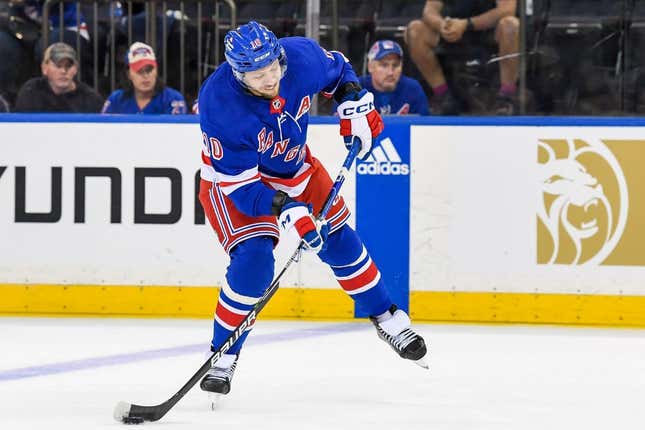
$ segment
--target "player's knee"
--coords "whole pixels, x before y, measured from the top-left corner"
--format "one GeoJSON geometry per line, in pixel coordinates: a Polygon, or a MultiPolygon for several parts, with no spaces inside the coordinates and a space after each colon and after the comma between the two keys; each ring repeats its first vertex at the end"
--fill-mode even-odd
{"type": "Polygon", "coordinates": [[[332,266],[339,266],[348,264],[355,260],[361,253],[363,249],[363,243],[356,231],[346,224],[330,235],[326,241],[327,245],[326,249],[318,254],[319,258],[324,262],[332,266]]]}
{"type": "Polygon", "coordinates": [[[230,253],[230,263],[226,275],[229,286],[236,292],[255,297],[261,296],[272,281],[274,272],[273,239],[269,237],[262,236],[249,239],[235,246],[230,253]]]}
{"type": "Polygon", "coordinates": [[[514,41],[518,37],[519,33],[519,28],[520,24],[518,19],[514,16],[507,16],[502,18],[501,18],[497,25],[496,30],[498,42],[507,42],[514,41]]]}

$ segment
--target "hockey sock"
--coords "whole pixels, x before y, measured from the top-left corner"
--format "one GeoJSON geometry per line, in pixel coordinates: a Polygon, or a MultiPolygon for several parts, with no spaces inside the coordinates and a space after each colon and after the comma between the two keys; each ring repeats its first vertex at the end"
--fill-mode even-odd
{"type": "Polygon", "coordinates": [[[448,92],[449,86],[448,88],[447,83],[444,83],[432,88],[432,90],[433,94],[437,97],[440,97],[447,92],[448,92]]]}
{"type": "Polygon", "coordinates": [[[370,315],[379,315],[388,310],[392,303],[380,273],[376,265],[372,260],[357,233],[349,225],[345,225],[327,238],[327,249],[318,254],[322,261],[330,266],[337,280],[343,289],[356,303],[363,311],[370,315]]]}
{"type": "MultiPolygon", "coordinates": [[[[274,271],[273,240],[268,237],[257,237],[246,240],[234,247],[230,254],[230,261],[226,275],[227,282],[221,289],[214,319],[214,333],[212,341],[212,348],[217,348],[221,345],[242,321],[258,301],[272,281],[274,271]]],[[[229,354],[238,354],[252,327],[252,322],[250,327],[246,330],[227,352],[229,354]]]]}
{"type": "Polygon", "coordinates": [[[392,313],[388,310],[374,317],[379,324],[391,318],[392,317],[392,313]]]}
{"type": "Polygon", "coordinates": [[[517,86],[513,83],[502,83],[499,92],[500,95],[507,96],[511,96],[515,95],[517,90],[517,86]]]}

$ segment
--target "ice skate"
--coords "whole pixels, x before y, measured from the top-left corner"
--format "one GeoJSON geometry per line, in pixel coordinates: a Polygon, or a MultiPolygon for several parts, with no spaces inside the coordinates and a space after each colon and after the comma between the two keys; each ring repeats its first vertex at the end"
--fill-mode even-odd
{"type": "Polygon", "coordinates": [[[426,344],[421,336],[416,333],[410,328],[411,322],[408,315],[402,310],[397,309],[396,305],[392,305],[388,311],[382,315],[378,316],[369,316],[376,329],[379,337],[387,343],[401,357],[412,361],[423,368],[428,369],[428,366],[424,358],[427,352],[426,344]]]}
{"type": "Polygon", "coordinates": [[[225,354],[216,362],[212,365],[200,383],[200,388],[209,393],[209,398],[211,402],[211,409],[215,409],[219,401],[221,396],[229,393],[231,388],[231,383],[238,359],[239,355],[225,354]]]}

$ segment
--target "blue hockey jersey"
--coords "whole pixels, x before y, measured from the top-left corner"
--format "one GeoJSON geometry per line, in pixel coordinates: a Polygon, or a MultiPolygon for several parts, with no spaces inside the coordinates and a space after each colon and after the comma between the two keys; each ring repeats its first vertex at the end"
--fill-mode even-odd
{"type": "Polygon", "coordinates": [[[102,113],[137,114],[186,114],[187,110],[186,103],[183,96],[177,91],[166,86],[162,91],[155,95],[149,103],[142,109],[139,108],[134,95],[127,96],[123,89],[115,90],[108,98],[103,106],[102,113]]]}
{"type": "Polygon", "coordinates": [[[395,90],[390,92],[381,92],[376,90],[372,84],[372,80],[370,75],[365,75],[360,77],[360,83],[362,87],[367,89],[374,94],[374,101],[375,107],[381,115],[400,114],[408,114],[429,115],[428,100],[419,82],[411,78],[402,75],[400,80],[395,90]]]}
{"type": "Polygon", "coordinates": [[[280,38],[287,56],[287,69],[280,82],[279,96],[271,100],[255,96],[246,91],[235,78],[229,65],[225,62],[203,83],[199,95],[199,111],[203,142],[201,175],[203,179],[218,183],[223,193],[229,197],[240,211],[251,216],[270,215],[272,200],[276,191],[263,184],[262,179],[270,183],[273,178],[288,182],[289,178],[299,177],[309,167],[305,161],[307,154],[306,142],[309,112],[314,95],[320,92],[329,96],[340,86],[348,82],[358,82],[358,78],[345,57],[340,52],[328,52],[311,39],[300,37],[280,38]]]}

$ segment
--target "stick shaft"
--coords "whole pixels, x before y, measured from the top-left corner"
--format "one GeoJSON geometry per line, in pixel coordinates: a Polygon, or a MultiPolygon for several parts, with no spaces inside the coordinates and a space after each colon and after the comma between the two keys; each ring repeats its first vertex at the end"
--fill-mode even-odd
{"type": "MultiPolygon", "coordinates": [[[[211,363],[216,361],[230,349],[266,305],[278,289],[280,280],[292,263],[297,260],[302,247],[302,241],[278,274],[255,306],[236,328],[226,340],[209,358],[189,380],[168,400],[158,405],[152,406],[130,405],[129,417],[140,417],[147,421],[156,421],[160,419],[182,398],[187,394],[190,390],[207,372],[211,368],[211,363]]],[[[318,218],[323,219],[331,208],[335,199],[338,195],[341,188],[360,148],[360,142],[356,138],[354,143],[351,147],[336,179],[322,208],[318,218]]]]}

